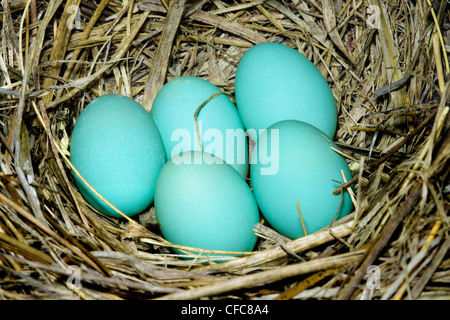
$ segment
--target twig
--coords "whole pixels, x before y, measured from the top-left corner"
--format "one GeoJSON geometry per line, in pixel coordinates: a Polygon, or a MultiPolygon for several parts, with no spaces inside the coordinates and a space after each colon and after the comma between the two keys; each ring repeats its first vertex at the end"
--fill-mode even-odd
{"type": "MultiPolygon", "coordinates": [[[[259,252],[255,252],[254,254],[247,257],[242,257],[236,260],[225,262],[218,265],[200,267],[201,270],[216,269],[234,272],[241,271],[247,268],[254,267],[262,264],[271,262],[288,256],[288,253],[280,246],[276,246],[276,247],[259,252]]],[[[330,233],[330,229],[333,231],[333,234],[341,237],[348,235],[353,232],[353,220],[330,228],[326,228],[306,236],[291,241],[285,244],[292,252],[297,253],[301,252],[335,239],[330,233]]],[[[347,218],[352,219],[352,214],[347,218]]]]}
{"type": "Polygon", "coordinates": [[[255,274],[243,276],[202,287],[196,288],[162,296],[160,299],[167,300],[174,300],[197,299],[221,294],[232,291],[270,283],[294,276],[340,267],[347,266],[356,262],[361,258],[364,250],[360,250],[338,256],[328,257],[276,268],[272,270],[261,272],[255,274]]]}

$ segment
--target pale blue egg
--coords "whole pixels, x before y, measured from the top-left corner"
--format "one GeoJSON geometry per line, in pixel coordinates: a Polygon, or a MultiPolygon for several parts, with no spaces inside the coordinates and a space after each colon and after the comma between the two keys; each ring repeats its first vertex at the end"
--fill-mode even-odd
{"type": "Polygon", "coordinates": [[[250,170],[251,182],[254,194],[262,214],[276,231],[292,239],[305,236],[297,204],[298,203],[307,235],[330,225],[334,218],[338,220],[352,212],[353,206],[348,190],[335,196],[332,192],[344,183],[343,172],[347,181],[352,178],[350,170],[345,159],[331,148],[337,149],[335,143],[324,133],[312,125],[296,120],[286,120],[271,125],[259,138],[253,151],[250,170]]]}
{"type": "Polygon", "coordinates": [[[266,42],[258,44],[250,48],[242,57],[237,68],[235,82],[235,88],[236,104],[243,123],[251,138],[256,141],[259,131],[267,128],[272,124],[284,120],[298,120],[313,124],[333,139],[337,124],[337,112],[335,100],[326,79],[311,61],[294,49],[282,44],[266,42]]]}
{"type": "MultiPolygon", "coordinates": [[[[79,116],[72,132],[70,150],[70,160],[75,167],[83,177],[97,192],[114,206],[125,214],[131,216],[140,213],[150,205],[154,198],[154,191],[157,177],[165,162],[165,152],[159,132],[151,116],[140,104],[125,96],[114,94],[109,94],[97,98],[87,105],[79,116]]],[[[74,173],[74,178],[79,190],[88,202],[101,212],[114,217],[122,216],[100,198],[74,173]]]]}
{"type": "Polygon", "coordinates": [[[226,94],[220,94],[203,106],[198,113],[197,124],[194,117],[199,106],[213,95],[221,91],[217,86],[201,78],[185,76],[176,78],[165,84],[157,94],[152,105],[151,114],[160,131],[168,159],[180,153],[193,150],[202,151],[213,154],[223,159],[232,166],[245,178],[248,174],[248,142],[244,128],[235,105],[226,94]],[[199,142],[199,136],[202,143],[202,148],[199,142]]]}
{"type": "Polygon", "coordinates": [[[252,251],[258,238],[252,230],[259,221],[259,211],[254,197],[247,183],[236,170],[221,159],[199,151],[189,151],[172,157],[164,166],[158,178],[155,193],[155,212],[164,238],[177,245],[213,250],[240,252],[247,252],[252,251]]]}

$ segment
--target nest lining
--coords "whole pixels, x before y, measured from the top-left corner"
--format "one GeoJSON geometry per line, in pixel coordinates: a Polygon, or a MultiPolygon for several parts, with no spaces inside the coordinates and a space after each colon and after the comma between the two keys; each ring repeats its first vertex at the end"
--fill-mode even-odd
{"type": "Polygon", "coordinates": [[[449,124],[448,117],[449,75],[448,58],[450,35],[449,13],[447,1],[369,1],[189,1],[100,1],[96,3],[75,0],[50,2],[10,0],[2,2],[0,54],[0,169],[0,296],[4,299],[264,299],[429,299],[449,297],[448,283],[450,279],[448,197],[449,124]],[[135,99],[149,111],[154,96],[164,83],[176,77],[189,75],[204,78],[218,86],[234,100],[234,77],[238,60],[250,46],[265,41],[283,43],[301,52],[317,66],[329,83],[337,102],[339,114],[338,129],[334,140],[347,159],[354,175],[356,208],[353,214],[316,233],[292,241],[282,237],[263,221],[255,228],[259,241],[254,253],[217,264],[203,255],[192,260],[180,259],[160,235],[153,208],[132,219],[114,219],[99,214],[83,199],[74,186],[68,154],[70,132],[78,116],[85,106],[97,96],[108,93],[119,93],[135,99]]]}

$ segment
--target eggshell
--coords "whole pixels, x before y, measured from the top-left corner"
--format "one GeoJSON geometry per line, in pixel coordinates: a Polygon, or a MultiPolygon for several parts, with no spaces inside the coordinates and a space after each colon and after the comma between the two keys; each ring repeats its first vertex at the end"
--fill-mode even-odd
{"type": "Polygon", "coordinates": [[[316,66],[298,51],[283,44],[266,42],[258,44],[250,48],[242,57],[237,68],[235,82],[235,93],[237,107],[243,123],[251,138],[256,141],[259,130],[268,128],[272,124],[284,120],[300,120],[311,124],[322,130],[330,137],[334,136],[337,124],[337,112],[335,100],[327,82],[316,66]]]}
{"type": "MultiPolygon", "coordinates": [[[[165,154],[163,144],[157,128],[151,116],[140,104],[125,96],[114,94],[109,94],[97,98],[89,104],[78,117],[71,136],[70,157],[71,162],[88,183],[110,203],[125,214],[131,216],[141,212],[152,203],[154,196],[154,190],[157,177],[165,162],[165,154]]],[[[87,201],[102,213],[115,217],[122,216],[102,200],[74,173],[75,181],[80,191],[87,201]]]]}
{"type": "Polygon", "coordinates": [[[208,154],[197,151],[189,151],[175,156],[165,164],[158,178],[155,193],[155,211],[163,236],[172,243],[185,246],[211,250],[242,252],[253,251],[257,238],[252,229],[259,221],[259,211],[253,195],[247,183],[237,171],[221,159],[208,154]]]}
{"type": "Polygon", "coordinates": [[[253,152],[250,170],[251,181],[255,197],[262,214],[275,230],[292,239],[305,236],[296,202],[298,202],[307,233],[312,233],[330,225],[335,215],[338,211],[337,220],[352,212],[353,205],[347,190],[342,193],[342,203],[340,194],[336,195],[332,193],[343,182],[342,169],[347,180],[351,179],[351,173],[346,161],[343,157],[332,149],[337,147],[326,134],[310,124],[295,120],[285,120],[272,125],[260,136],[253,152]]]}
{"type": "Polygon", "coordinates": [[[173,79],[164,85],[155,97],[151,110],[151,114],[160,131],[168,159],[177,154],[192,150],[203,151],[218,156],[234,167],[244,178],[248,176],[248,142],[244,128],[235,105],[226,94],[220,94],[203,106],[197,115],[197,128],[194,116],[198,107],[214,94],[221,91],[217,86],[201,78],[185,76],[173,79]],[[199,143],[198,132],[201,138],[202,148],[199,143]]]}

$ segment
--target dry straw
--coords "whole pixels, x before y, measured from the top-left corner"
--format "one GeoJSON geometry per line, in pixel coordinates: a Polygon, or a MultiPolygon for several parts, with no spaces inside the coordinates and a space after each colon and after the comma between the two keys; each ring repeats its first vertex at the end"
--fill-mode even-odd
{"type": "Polygon", "coordinates": [[[75,0],[1,0],[0,20],[0,299],[218,299],[422,299],[449,298],[450,265],[449,246],[450,139],[448,122],[450,27],[448,1],[356,1],[350,0],[324,1],[219,1],[104,0],[95,2],[75,0]],[[74,185],[71,171],[76,171],[69,161],[69,137],[78,115],[93,98],[106,93],[120,93],[139,101],[149,112],[156,93],[170,79],[187,75],[200,77],[217,85],[223,93],[234,99],[234,78],[238,61],[251,45],[267,41],[283,43],[301,52],[317,66],[329,83],[337,102],[339,114],[338,130],[334,140],[352,169],[353,177],[334,192],[338,194],[352,184],[355,210],[351,215],[303,238],[290,240],[277,233],[263,220],[254,228],[259,240],[254,252],[231,257],[215,256],[215,252],[173,245],[161,237],[153,207],[136,217],[115,219],[101,215],[82,198],[74,185]],[[191,259],[183,259],[172,251],[173,247],[194,253],[191,259]]]}

